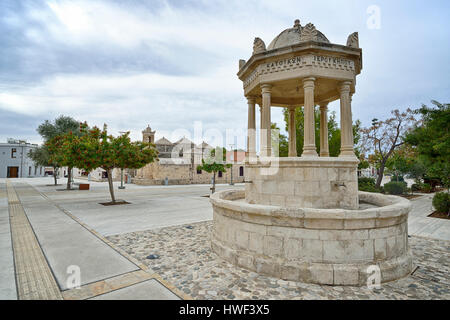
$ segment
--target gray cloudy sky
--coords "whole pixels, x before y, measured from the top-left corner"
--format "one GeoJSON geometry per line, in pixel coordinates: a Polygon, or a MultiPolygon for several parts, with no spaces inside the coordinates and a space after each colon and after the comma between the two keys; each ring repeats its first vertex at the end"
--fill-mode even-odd
{"type": "MultiPolygon", "coordinates": [[[[450,2],[446,0],[416,1],[335,0],[303,1],[185,1],[41,0],[0,0],[0,141],[13,137],[40,143],[35,127],[46,119],[53,119],[62,113],[97,126],[107,123],[112,132],[130,130],[134,139],[140,138],[140,131],[148,125],[157,130],[157,137],[182,135],[184,130],[193,131],[194,121],[201,121],[204,130],[213,128],[225,133],[225,129],[245,129],[247,108],[240,80],[236,77],[239,59],[248,59],[251,55],[254,36],[262,38],[267,44],[284,29],[291,27],[296,17],[304,24],[311,22],[334,43],[345,44],[348,34],[358,30],[363,51],[363,70],[357,81],[357,91],[353,99],[353,117],[368,125],[371,119],[386,117],[393,108],[417,107],[433,99],[449,103],[450,83],[450,23],[448,18],[450,2]],[[371,15],[367,10],[373,4],[380,9],[380,29],[369,28],[367,22],[371,15]]],[[[283,127],[280,109],[274,109],[273,120],[283,127]]],[[[330,109],[338,111],[338,102],[333,102],[330,109]]]]}

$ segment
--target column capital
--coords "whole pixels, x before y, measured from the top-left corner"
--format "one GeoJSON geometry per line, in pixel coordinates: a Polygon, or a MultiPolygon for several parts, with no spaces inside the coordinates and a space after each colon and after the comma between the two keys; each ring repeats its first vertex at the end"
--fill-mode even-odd
{"type": "Polygon", "coordinates": [[[246,96],[247,102],[250,104],[255,104],[256,102],[256,97],[252,96],[246,96]]]}
{"type": "Polygon", "coordinates": [[[297,107],[295,106],[288,106],[287,109],[291,112],[295,112],[295,111],[297,107]]]}
{"type": "Polygon", "coordinates": [[[310,77],[302,79],[303,87],[306,88],[310,87],[314,88],[316,78],[312,77],[310,77]]]}
{"type": "Polygon", "coordinates": [[[339,91],[341,92],[346,91],[350,92],[350,87],[352,83],[351,81],[344,81],[339,84],[339,91]]]}
{"type": "Polygon", "coordinates": [[[271,88],[272,90],[273,85],[268,83],[264,83],[260,85],[262,93],[264,94],[265,93],[271,93],[271,88]]]}
{"type": "Polygon", "coordinates": [[[328,110],[328,106],[329,102],[321,102],[320,104],[319,102],[320,110],[326,111],[328,110]]]}

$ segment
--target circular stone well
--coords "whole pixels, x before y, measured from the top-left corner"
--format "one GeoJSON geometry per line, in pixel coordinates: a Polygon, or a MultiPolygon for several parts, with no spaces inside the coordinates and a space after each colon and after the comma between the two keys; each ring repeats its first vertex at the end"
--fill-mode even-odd
{"type": "Polygon", "coordinates": [[[212,238],[212,250],[222,258],[236,265],[262,274],[287,280],[330,285],[366,285],[368,276],[374,271],[369,266],[378,266],[381,273],[381,282],[392,281],[408,275],[412,269],[412,259],[408,246],[407,219],[411,206],[409,201],[399,197],[360,192],[359,197],[361,201],[377,206],[363,210],[292,208],[285,208],[273,206],[248,204],[244,199],[244,191],[224,191],[211,196],[214,214],[214,226],[212,238]]]}
{"type": "Polygon", "coordinates": [[[411,207],[408,200],[397,197],[358,192],[358,159],[355,155],[352,119],[352,97],[356,91],[356,76],[362,71],[362,50],[359,46],[358,32],[348,36],[346,45],[332,44],[311,22],[303,26],[297,19],[293,27],[282,31],[267,48],[262,39],[255,37],[252,56],[246,61],[240,60],[237,75],[242,82],[248,105],[248,148],[245,163],[245,191],[225,191],[210,196],[214,214],[214,225],[211,248],[222,258],[234,264],[262,274],[289,280],[330,285],[366,285],[368,280],[384,282],[402,278],[412,271],[412,260],[408,245],[407,217],[411,207]],[[289,136],[288,158],[278,157],[276,143],[277,132],[271,129],[271,107],[285,107],[289,136]],[[340,152],[338,157],[330,157],[327,105],[334,100],[340,100],[340,152]],[[297,150],[297,119],[303,119],[303,150],[297,150]],[[256,105],[259,105],[259,156],[256,147],[256,105]],[[320,113],[319,147],[316,147],[316,111],[320,113]],[[363,201],[373,206],[360,206],[363,201]],[[299,116],[298,109],[303,109],[299,116]]]}

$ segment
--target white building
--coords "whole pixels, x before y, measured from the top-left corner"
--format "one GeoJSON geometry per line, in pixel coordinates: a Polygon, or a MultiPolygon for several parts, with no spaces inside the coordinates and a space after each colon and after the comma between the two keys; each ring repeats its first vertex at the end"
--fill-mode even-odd
{"type": "Polygon", "coordinates": [[[28,157],[28,152],[33,149],[37,148],[38,144],[31,144],[22,140],[8,139],[7,143],[0,143],[0,178],[8,178],[31,177],[41,177],[45,175],[45,171],[44,167],[38,166],[28,157]]]}

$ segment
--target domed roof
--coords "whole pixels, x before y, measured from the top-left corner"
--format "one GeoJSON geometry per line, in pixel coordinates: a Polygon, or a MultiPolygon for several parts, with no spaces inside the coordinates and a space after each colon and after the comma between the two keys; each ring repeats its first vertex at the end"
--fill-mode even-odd
{"type": "Polygon", "coordinates": [[[305,26],[301,26],[300,22],[297,18],[293,27],[285,30],[278,35],[270,44],[266,50],[271,50],[294,45],[307,41],[315,41],[327,43],[331,42],[320,31],[315,28],[313,24],[309,23],[305,26]]]}

